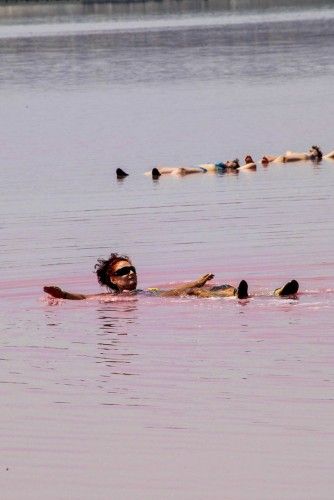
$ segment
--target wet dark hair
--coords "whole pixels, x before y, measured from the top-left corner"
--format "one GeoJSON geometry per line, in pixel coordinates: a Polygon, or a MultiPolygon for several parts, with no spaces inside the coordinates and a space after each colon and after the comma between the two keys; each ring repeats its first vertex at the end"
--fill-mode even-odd
{"type": "Polygon", "coordinates": [[[323,154],[319,146],[315,145],[314,145],[310,148],[316,151],[317,152],[316,159],[321,160],[323,155],[323,154]]]}
{"type": "Polygon", "coordinates": [[[110,278],[109,273],[110,266],[118,262],[123,260],[128,261],[131,265],[132,263],[129,257],[125,255],[121,255],[116,253],[111,253],[109,258],[105,259],[99,258],[95,266],[94,265],[95,272],[97,276],[98,281],[101,286],[105,286],[110,289],[114,291],[119,291],[118,286],[112,282],[110,278]]]}

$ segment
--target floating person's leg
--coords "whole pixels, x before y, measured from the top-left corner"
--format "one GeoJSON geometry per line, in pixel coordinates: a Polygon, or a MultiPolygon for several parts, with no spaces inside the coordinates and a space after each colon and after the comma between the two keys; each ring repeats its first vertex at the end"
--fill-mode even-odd
{"type": "Polygon", "coordinates": [[[274,295],[277,296],[288,296],[297,294],[299,287],[299,283],[295,280],[291,280],[291,281],[286,283],[283,287],[275,289],[274,291],[274,295]]]}
{"type": "Polygon", "coordinates": [[[120,168],[117,168],[116,172],[117,178],[118,179],[122,179],[129,175],[130,174],[128,174],[120,168]]]}
{"type": "Polygon", "coordinates": [[[324,159],[334,159],[334,151],[330,151],[332,152],[326,154],[326,155],[323,156],[324,159]]]}
{"type": "MultiPolygon", "coordinates": [[[[208,273],[191,282],[180,285],[172,289],[168,290],[161,290],[159,295],[163,297],[192,295],[196,295],[201,296],[199,292],[206,283],[208,281],[212,280],[214,276],[212,273],[208,273]]],[[[207,295],[210,291],[206,291],[203,296],[207,297],[211,295],[207,295]]]]}
{"type": "Polygon", "coordinates": [[[180,175],[185,175],[201,173],[207,173],[208,171],[208,169],[202,166],[198,166],[194,167],[181,167],[177,173],[180,175]]]}
{"type": "Polygon", "coordinates": [[[183,175],[185,168],[183,167],[154,167],[151,172],[151,173],[153,179],[157,179],[162,175],[183,175]]]}
{"type": "Polygon", "coordinates": [[[205,164],[200,164],[197,166],[203,169],[204,169],[203,172],[206,171],[206,172],[215,173],[217,172],[216,164],[214,163],[207,163],[205,164]]]}
{"type": "Polygon", "coordinates": [[[262,157],[261,163],[266,165],[272,162],[277,158],[278,158],[278,156],[266,155],[262,157]]]}
{"type": "Polygon", "coordinates": [[[210,288],[208,291],[211,295],[211,296],[228,297],[235,296],[237,292],[237,289],[231,285],[227,284],[222,284],[224,285],[216,285],[210,288]]]}
{"type": "Polygon", "coordinates": [[[208,171],[209,170],[201,166],[197,166],[199,167],[165,167],[153,168],[151,172],[153,178],[157,178],[161,175],[166,175],[183,176],[191,174],[203,173],[207,173],[208,171]]]}
{"type": "Polygon", "coordinates": [[[296,161],[290,158],[289,160],[287,158],[287,156],[281,155],[279,156],[278,156],[273,160],[271,161],[274,163],[286,163],[288,161],[294,161],[296,161]]]}
{"type": "Polygon", "coordinates": [[[249,297],[248,292],[248,285],[246,281],[242,280],[239,284],[238,289],[232,286],[227,284],[214,286],[209,289],[197,288],[193,289],[189,295],[195,295],[199,297],[205,298],[214,297],[236,297],[239,299],[245,299],[249,297]]]}

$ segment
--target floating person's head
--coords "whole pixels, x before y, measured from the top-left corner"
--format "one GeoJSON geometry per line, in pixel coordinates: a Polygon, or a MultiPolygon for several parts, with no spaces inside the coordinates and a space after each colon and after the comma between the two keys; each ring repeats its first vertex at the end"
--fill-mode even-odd
{"type": "Polygon", "coordinates": [[[97,275],[98,282],[102,285],[116,292],[129,291],[135,290],[137,286],[137,275],[136,270],[128,256],[115,253],[112,253],[108,259],[98,259],[97,263],[95,266],[95,271],[97,275]]]}
{"type": "Polygon", "coordinates": [[[254,162],[251,156],[249,155],[248,154],[245,158],[245,164],[247,164],[254,163],[254,162]]]}
{"type": "Polygon", "coordinates": [[[233,160],[229,160],[225,162],[227,167],[231,169],[238,169],[240,166],[239,159],[237,158],[233,160]]]}
{"type": "Polygon", "coordinates": [[[314,159],[317,160],[321,160],[323,155],[323,154],[319,146],[315,145],[312,145],[309,151],[314,159]]]}

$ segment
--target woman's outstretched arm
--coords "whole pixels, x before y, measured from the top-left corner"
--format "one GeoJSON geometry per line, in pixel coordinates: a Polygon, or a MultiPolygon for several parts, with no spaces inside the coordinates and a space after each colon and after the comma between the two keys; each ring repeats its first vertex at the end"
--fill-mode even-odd
{"type": "Polygon", "coordinates": [[[74,293],[63,291],[60,287],[50,285],[52,286],[44,286],[43,290],[50,295],[55,298],[59,298],[69,300],[82,300],[96,296],[97,295],[89,295],[74,293]]]}
{"type": "Polygon", "coordinates": [[[207,281],[212,280],[214,276],[212,273],[208,273],[191,282],[183,284],[172,289],[168,290],[162,291],[159,295],[164,297],[173,296],[192,295],[192,292],[194,288],[198,288],[203,287],[206,283],[207,281]]]}

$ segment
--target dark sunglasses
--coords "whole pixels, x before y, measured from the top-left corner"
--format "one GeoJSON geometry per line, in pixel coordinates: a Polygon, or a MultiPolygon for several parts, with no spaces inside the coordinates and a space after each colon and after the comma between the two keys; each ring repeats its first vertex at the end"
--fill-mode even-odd
{"type": "Polygon", "coordinates": [[[130,272],[132,272],[136,274],[136,270],[135,267],[131,266],[125,266],[117,270],[113,273],[116,276],[124,276],[130,274],[130,272]]]}

